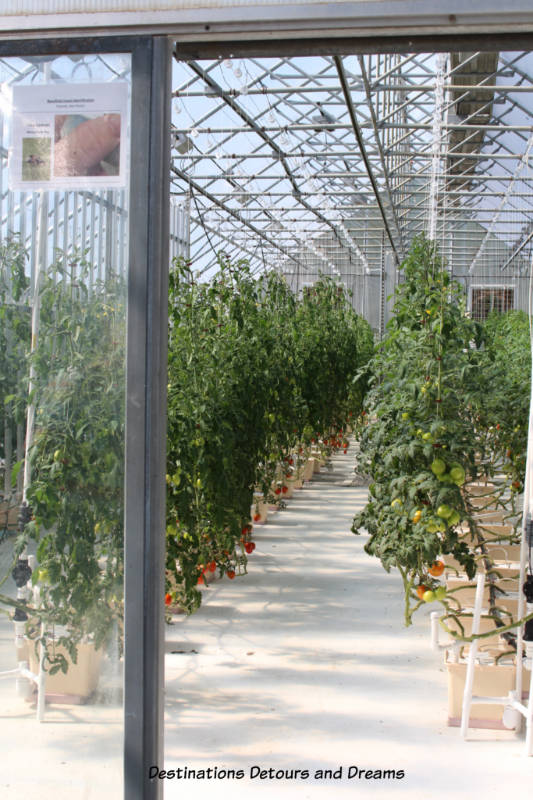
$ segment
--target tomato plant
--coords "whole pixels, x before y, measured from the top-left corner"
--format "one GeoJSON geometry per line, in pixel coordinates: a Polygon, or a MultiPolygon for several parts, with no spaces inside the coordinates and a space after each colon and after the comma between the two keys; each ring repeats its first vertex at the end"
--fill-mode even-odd
{"type": "Polygon", "coordinates": [[[359,413],[365,386],[365,375],[358,376],[369,357],[372,346],[371,327],[353,312],[345,292],[325,277],[299,300],[281,277],[272,271],[259,279],[254,278],[245,262],[234,263],[221,255],[217,276],[203,284],[196,279],[190,264],[176,261],[170,274],[167,481],[167,572],[173,577],[180,603],[190,613],[202,602],[197,587],[196,564],[213,560],[225,574],[246,572],[246,557],[254,548],[237,548],[242,535],[248,537],[247,524],[254,501],[254,491],[260,491],[267,502],[282,504],[289,488],[285,482],[305,461],[307,444],[314,438],[338,441],[337,434],[344,426],[350,410],[359,413]]]}
{"type": "Polygon", "coordinates": [[[486,452],[483,435],[476,426],[484,385],[480,347],[482,340],[481,327],[466,316],[462,288],[452,281],[433,244],[423,237],[415,239],[409,255],[402,265],[403,281],[398,285],[392,319],[371,363],[373,377],[365,404],[367,425],[360,426],[360,456],[362,467],[372,480],[367,507],[354,518],[353,531],[357,533],[365,529],[371,535],[365,547],[367,552],[380,558],[386,570],[398,568],[404,585],[406,624],[411,622],[411,592],[415,586],[423,585],[426,592],[435,592],[424,582],[439,554],[453,554],[471,577],[475,572],[474,558],[458,527],[460,523],[475,534],[477,529],[462,488],[467,474],[474,478],[479,474],[478,452],[486,452]]]}
{"type": "MultiPolygon", "coordinates": [[[[39,621],[60,626],[63,632],[58,640],[75,660],[77,645],[82,637],[90,636],[98,648],[104,643],[114,626],[118,626],[120,641],[123,615],[123,553],[125,286],[121,277],[109,274],[105,282],[93,281],[89,292],[88,266],[81,255],[73,254],[68,259],[56,262],[40,278],[40,328],[36,346],[27,358],[33,369],[33,386],[31,400],[35,407],[35,422],[30,452],[30,480],[26,495],[34,517],[16,540],[15,555],[22,553],[30,537],[36,541],[38,566],[34,581],[40,585],[39,608],[30,608],[30,630],[39,638],[39,621]]],[[[66,668],[66,659],[47,646],[45,663],[51,672],[66,668]]]]}
{"type": "MultiPolygon", "coordinates": [[[[29,289],[29,280],[25,272],[26,254],[18,239],[12,238],[0,243],[0,350],[2,357],[0,363],[0,429],[3,433],[0,437],[0,455],[4,464],[4,479],[3,494],[5,503],[14,506],[20,493],[22,474],[14,463],[20,458],[23,446],[27,393],[28,364],[27,360],[30,347],[31,323],[29,289]],[[17,475],[19,480],[11,480],[17,475]]],[[[4,521],[0,519],[0,530],[4,521]]]]}

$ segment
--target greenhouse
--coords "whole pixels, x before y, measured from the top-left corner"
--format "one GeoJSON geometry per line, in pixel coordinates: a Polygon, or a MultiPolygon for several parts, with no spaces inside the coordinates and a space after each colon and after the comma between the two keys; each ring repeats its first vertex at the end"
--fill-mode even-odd
{"type": "Polygon", "coordinates": [[[533,218],[533,13],[527,2],[459,4],[297,0],[291,5],[243,0],[22,0],[1,11],[0,32],[0,686],[3,751],[2,797],[155,800],[180,796],[318,798],[353,795],[445,798],[526,790],[533,778],[533,423],[531,413],[533,218]]]}

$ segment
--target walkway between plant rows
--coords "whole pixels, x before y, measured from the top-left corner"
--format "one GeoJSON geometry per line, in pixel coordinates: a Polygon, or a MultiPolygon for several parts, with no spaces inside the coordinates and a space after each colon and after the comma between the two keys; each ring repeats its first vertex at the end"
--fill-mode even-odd
{"type": "Polygon", "coordinates": [[[331,472],[324,469],[263,526],[255,527],[256,549],[249,559],[249,575],[230,581],[225,578],[204,589],[203,607],[192,617],[175,616],[166,631],[165,769],[243,770],[244,778],[164,779],[166,800],[201,798],[243,800],[251,797],[302,798],[359,797],[439,800],[453,796],[462,800],[474,793],[485,800],[523,791],[533,777],[533,759],[525,758],[523,741],[512,732],[471,730],[471,741],[462,742],[458,729],[447,727],[447,677],[442,655],[429,650],[429,605],[409,629],[404,628],[401,583],[398,573],[388,575],[377,560],[364,554],[365,537],[350,533],[352,515],[366,503],[367,488],[353,485],[354,446],[346,454],[333,457],[331,472]],[[358,777],[365,770],[405,770],[404,779],[358,777]],[[308,778],[270,778],[268,770],[309,770],[308,778]],[[338,777],[341,766],[343,777],[315,778],[316,771],[329,769],[338,777]]]}

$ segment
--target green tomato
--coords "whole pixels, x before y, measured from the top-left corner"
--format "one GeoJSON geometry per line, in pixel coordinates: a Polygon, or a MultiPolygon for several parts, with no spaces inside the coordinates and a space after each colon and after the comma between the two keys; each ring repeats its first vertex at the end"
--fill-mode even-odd
{"type": "Polygon", "coordinates": [[[443,532],[445,529],[445,524],[442,520],[434,518],[427,523],[426,527],[427,533],[432,533],[443,532]]]}
{"type": "Polygon", "coordinates": [[[438,516],[445,520],[449,519],[452,514],[454,510],[450,506],[446,504],[441,504],[438,508],[436,512],[438,516]]]}
{"type": "Polygon", "coordinates": [[[435,599],[438,601],[443,601],[446,596],[447,592],[446,587],[444,586],[438,586],[435,590],[434,595],[435,593],[435,599]]]}
{"type": "Polygon", "coordinates": [[[454,526],[460,523],[461,519],[460,515],[458,511],[454,510],[448,519],[447,522],[449,526],[454,526]]]}
{"type": "Polygon", "coordinates": [[[464,484],[466,476],[465,471],[462,466],[458,464],[454,464],[451,468],[449,473],[452,480],[456,485],[461,486],[464,484]]]}
{"type": "Polygon", "coordinates": [[[58,461],[60,459],[61,455],[61,451],[58,449],[54,452],[53,457],[53,459],[54,461],[58,461]]]}
{"type": "Polygon", "coordinates": [[[450,484],[454,483],[449,473],[445,473],[443,474],[438,476],[438,479],[442,482],[447,483],[445,484],[450,484]]]}
{"type": "Polygon", "coordinates": [[[399,498],[395,498],[391,503],[391,507],[397,511],[401,511],[401,508],[403,504],[402,500],[399,498]]]}
{"type": "Polygon", "coordinates": [[[431,432],[426,432],[422,434],[422,439],[429,442],[432,441],[433,438],[431,432]]]}
{"type": "Polygon", "coordinates": [[[436,598],[436,596],[435,592],[431,590],[428,590],[423,594],[422,599],[427,603],[434,602],[436,598]]]}
{"type": "Polygon", "coordinates": [[[41,567],[37,569],[37,581],[41,583],[48,583],[49,579],[49,571],[47,568],[41,567]]]}
{"type": "Polygon", "coordinates": [[[401,414],[401,418],[404,420],[410,419],[409,418],[409,412],[404,412],[401,414]]]}
{"type": "Polygon", "coordinates": [[[444,474],[446,470],[446,464],[443,459],[439,458],[435,458],[432,463],[430,468],[433,473],[437,476],[444,474]]]}

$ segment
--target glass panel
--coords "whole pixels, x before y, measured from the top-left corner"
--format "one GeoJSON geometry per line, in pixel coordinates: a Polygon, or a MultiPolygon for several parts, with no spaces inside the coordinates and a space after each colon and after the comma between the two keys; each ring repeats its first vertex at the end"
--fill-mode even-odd
{"type": "Polygon", "coordinates": [[[0,676],[2,785],[16,787],[17,797],[47,799],[62,797],[66,786],[72,799],[119,798],[123,796],[123,549],[126,291],[128,239],[130,56],[109,54],[0,59],[1,162],[0,167],[0,639],[0,676]]]}
{"type": "Polygon", "coordinates": [[[492,310],[501,313],[514,309],[514,289],[510,288],[472,288],[472,317],[479,321],[484,321],[492,310]]]}

